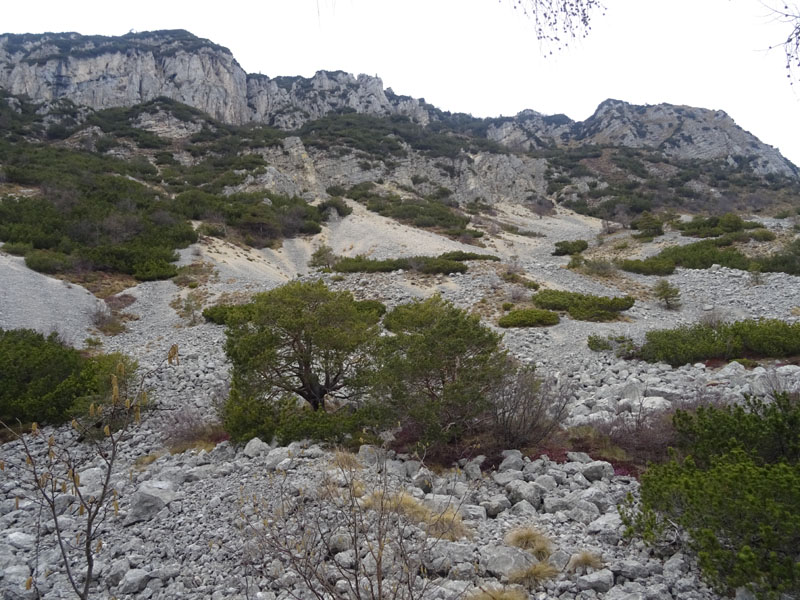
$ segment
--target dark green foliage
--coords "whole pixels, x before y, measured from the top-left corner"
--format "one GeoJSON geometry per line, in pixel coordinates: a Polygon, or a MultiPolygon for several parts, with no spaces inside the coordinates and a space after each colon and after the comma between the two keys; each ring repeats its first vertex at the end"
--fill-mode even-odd
{"type": "Polygon", "coordinates": [[[341,217],[349,215],[352,213],[352,208],[348,206],[342,198],[334,196],[326,200],[319,204],[318,208],[320,212],[324,213],[326,210],[331,209],[335,210],[337,214],[341,217]]]}
{"type": "Polygon", "coordinates": [[[657,275],[662,276],[674,273],[676,265],[672,260],[656,257],[651,257],[643,260],[633,259],[623,260],[619,262],[619,268],[626,271],[646,275],[657,275]]]}
{"type": "Polygon", "coordinates": [[[652,238],[660,236],[664,234],[663,225],[662,220],[653,215],[649,211],[645,211],[638,217],[631,222],[631,228],[640,231],[634,237],[641,239],[646,238],[652,238]]]}
{"type": "Polygon", "coordinates": [[[471,315],[436,296],[429,299],[399,306],[384,316],[384,326],[396,335],[381,338],[380,366],[375,375],[374,388],[379,397],[386,398],[393,419],[399,419],[407,429],[415,432],[419,443],[424,447],[445,444],[459,438],[477,426],[476,418],[488,409],[487,393],[500,381],[506,361],[500,346],[500,337],[481,324],[479,316],[471,315]]]}
{"type": "Polygon", "coordinates": [[[713,216],[709,217],[695,216],[690,222],[677,222],[675,225],[677,229],[681,230],[683,235],[695,237],[717,237],[729,233],[740,232],[746,229],[754,229],[762,227],[757,223],[753,222],[746,222],[739,216],[734,213],[727,213],[719,217],[713,216]]]}
{"type": "Polygon", "coordinates": [[[574,319],[588,321],[610,321],[615,320],[619,317],[618,313],[632,307],[635,301],[632,297],[604,297],[557,290],[543,290],[532,297],[532,301],[537,307],[550,310],[565,311],[574,319]]]}
{"type": "Polygon", "coordinates": [[[514,310],[503,316],[498,321],[498,325],[503,328],[516,327],[530,327],[551,326],[559,323],[559,318],[557,313],[547,310],[531,308],[514,310]]]}
{"type": "Polygon", "coordinates": [[[255,296],[253,302],[240,308],[210,313],[213,317],[224,321],[228,327],[226,352],[233,366],[231,402],[242,401],[246,407],[258,401],[274,407],[277,399],[286,394],[296,394],[305,400],[313,410],[324,410],[328,399],[351,399],[358,395],[358,381],[362,372],[370,365],[379,316],[374,309],[359,307],[349,292],[331,292],[321,281],[306,283],[297,281],[255,296]]]}
{"type": "Polygon", "coordinates": [[[210,322],[221,325],[226,325],[230,322],[240,321],[244,319],[246,320],[248,315],[249,305],[234,305],[218,304],[204,309],[202,313],[204,318],[210,322]]]}
{"type": "Polygon", "coordinates": [[[663,302],[668,309],[678,308],[680,305],[680,291],[678,287],[670,284],[668,280],[662,279],[657,282],[653,288],[652,291],[655,297],[659,300],[663,302]]]}
{"type": "Polygon", "coordinates": [[[575,240],[573,241],[560,241],[555,243],[555,249],[552,254],[555,256],[572,255],[581,253],[588,248],[588,242],[584,240],[575,240]]]}
{"type": "Polygon", "coordinates": [[[382,194],[374,190],[374,184],[370,182],[355,185],[347,192],[347,196],[365,205],[369,210],[390,218],[421,228],[430,228],[445,229],[449,235],[462,235],[471,218],[461,214],[456,208],[449,206],[441,201],[418,197],[407,199],[403,199],[393,194],[382,194]]]}
{"type": "Polygon", "coordinates": [[[347,273],[360,272],[372,273],[377,272],[389,272],[399,270],[409,270],[427,274],[449,274],[458,272],[462,273],[467,271],[467,266],[461,262],[440,257],[431,257],[423,256],[380,260],[370,259],[360,255],[355,257],[340,258],[333,267],[335,271],[347,273]]]}
{"type": "Polygon", "coordinates": [[[377,159],[385,160],[392,157],[401,157],[407,154],[406,146],[432,157],[456,158],[463,152],[487,151],[492,152],[501,151],[498,145],[486,139],[461,135],[445,130],[438,132],[432,127],[423,127],[412,122],[405,116],[378,117],[364,114],[346,113],[344,114],[330,114],[320,119],[306,123],[299,132],[305,144],[322,148],[344,147],[363,152],[377,159]]]}
{"type": "Polygon", "coordinates": [[[500,261],[499,257],[492,255],[471,252],[459,251],[451,251],[439,255],[439,258],[447,260],[461,261],[476,260],[500,261]]]}
{"type": "Polygon", "coordinates": [[[356,309],[360,312],[374,315],[378,320],[386,313],[387,309],[383,303],[377,300],[364,300],[360,301],[356,301],[356,309]]]}
{"type": "MultiPolygon", "coordinates": [[[[68,272],[77,267],[122,272],[141,276],[146,279],[167,277],[175,273],[168,263],[175,259],[174,249],[196,241],[196,235],[191,226],[174,213],[171,205],[146,186],[121,176],[101,174],[102,167],[115,168],[117,163],[105,164],[80,153],[65,150],[52,153],[47,149],[33,149],[26,159],[23,176],[22,171],[15,172],[31,184],[43,184],[43,195],[22,200],[11,197],[0,198],[0,240],[18,244],[30,244],[37,252],[25,253],[29,267],[47,272],[68,272]],[[87,172],[80,171],[85,165],[87,172]]],[[[120,169],[125,173],[129,165],[120,169]]]]}
{"type": "Polygon", "coordinates": [[[718,406],[712,405],[701,406],[694,412],[678,411],[673,419],[678,435],[677,447],[684,456],[691,456],[697,467],[707,469],[712,465],[715,457],[737,450],[745,451],[757,464],[769,464],[783,461],[794,463],[800,462],[800,396],[777,392],[772,399],[748,397],[743,404],[718,406]]]}
{"type": "Polygon", "coordinates": [[[773,255],[762,258],[758,262],[762,272],[782,272],[793,275],[800,275],[800,239],[796,239],[791,242],[781,251],[773,255]]]}
{"type": "Polygon", "coordinates": [[[776,599],[782,593],[797,594],[800,590],[800,565],[796,558],[800,538],[800,398],[780,392],[771,400],[749,398],[744,406],[702,407],[694,414],[679,411],[674,419],[680,453],[667,464],[652,466],[641,478],[641,501],[637,510],[630,502],[621,512],[631,534],[638,534],[651,543],[660,541],[668,527],[675,523],[689,533],[692,548],[696,551],[704,577],[722,594],[731,594],[736,587],[748,587],[760,599],[776,599]]]}
{"type": "Polygon", "coordinates": [[[72,417],[87,397],[94,398],[108,386],[116,364],[122,357],[115,355],[100,357],[86,358],[76,350],[62,343],[54,333],[46,337],[32,330],[0,330],[0,420],[11,426],[18,420],[23,423],[32,422],[58,424],[72,417]]]}
{"type": "Polygon", "coordinates": [[[796,355],[800,354],[800,323],[789,324],[775,319],[763,319],[723,323],[715,326],[704,324],[680,327],[675,329],[650,331],[646,335],[646,340],[637,353],[641,359],[651,362],[665,362],[675,366],[716,358],[727,359],[748,355],[767,358],[776,358],[796,355]]]}
{"type": "Polygon", "coordinates": [[[71,269],[74,265],[74,261],[67,255],[61,252],[46,250],[34,250],[29,252],[25,256],[25,263],[28,268],[43,273],[51,274],[62,273],[71,269]]]}
{"type": "Polygon", "coordinates": [[[610,351],[612,348],[612,344],[608,339],[598,335],[588,335],[587,344],[590,350],[595,351],[593,352],[610,351]]]}

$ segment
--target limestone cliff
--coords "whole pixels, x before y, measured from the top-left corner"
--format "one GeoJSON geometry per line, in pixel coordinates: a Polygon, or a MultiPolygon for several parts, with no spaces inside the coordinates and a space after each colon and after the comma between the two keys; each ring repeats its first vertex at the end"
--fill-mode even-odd
{"type": "Polygon", "coordinates": [[[15,95],[26,96],[40,103],[65,98],[94,109],[136,105],[163,96],[199,109],[225,123],[241,125],[253,121],[291,131],[332,112],[352,111],[379,116],[402,115],[423,126],[435,121],[458,129],[466,124],[469,134],[488,138],[512,150],[527,151],[557,146],[606,145],[653,149],[676,159],[726,160],[732,167],[744,162],[759,175],[776,174],[797,178],[799,170],[776,151],[736,125],[724,112],[673,105],[638,106],[607,99],[587,121],[575,122],[563,115],[546,116],[531,110],[521,111],[517,116],[485,119],[447,113],[418,100],[384,89],[380,77],[321,71],[310,78],[247,75],[227,49],[182,30],[130,33],[121,37],[83,36],[76,33],[0,34],[0,87],[15,95]]]}

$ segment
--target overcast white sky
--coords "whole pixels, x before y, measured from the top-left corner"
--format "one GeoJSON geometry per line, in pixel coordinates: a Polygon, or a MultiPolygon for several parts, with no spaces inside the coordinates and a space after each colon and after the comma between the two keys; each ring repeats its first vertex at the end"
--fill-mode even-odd
{"type": "Polygon", "coordinates": [[[605,0],[605,16],[596,15],[590,37],[547,59],[533,33],[533,23],[512,8],[511,0],[231,0],[221,2],[145,0],[121,3],[94,0],[9,2],[0,18],[0,32],[76,31],[85,34],[118,35],[133,31],[182,28],[229,48],[245,70],[270,75],[310,75],[321,69],[376,74],[397,93],[423,98],[442,109],[482,117],[514,114],[528,107],[546,114],[563,113],[576,120],[586,119],[604,99],[615,98],[638,104],[670,103],[724,110],[739,124],[800,166],[800,81],[789,86],[781,50],[766,50],[789,35],[786,26],[774,21],[766,6],[781,0],[661,0],[605,0]]]}

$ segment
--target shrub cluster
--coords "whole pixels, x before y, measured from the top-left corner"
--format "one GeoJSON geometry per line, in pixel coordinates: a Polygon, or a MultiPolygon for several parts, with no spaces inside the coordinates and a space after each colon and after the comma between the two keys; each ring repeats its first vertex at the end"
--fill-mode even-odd
{"type": "Polygon", "coordinates": [[[404,199],[394,194],[383,194],[376,191],[372,182],[365,182],[352,187],[345,195],[365,205],[369,210],[390,218],[421,228],[443,230],[446,235],[480,237],[482,233],[466,228],[471,218],[464,214],[447,198],[425,198],[419,197],[404,199]]]}
{"type": "Polygon", "coordinates": [[[574,319],[588,321],[610,321],[615,320],[619,317],[619,313],[630,308],[634,305],[635,299],[629,296],[621,297],[605,297],[558,290],[543,290],[532,297],[532,301],[537,307],[550,310],[565,311],[574,319]]]}
{"type": "Polygon", "coordinates": [[[460,261],[439,257],[422,256],[382,260],[370,259],[360,255],[359,256],[339,258],[333,267],[335,271],[346,273],[363,272],[369,273],[380,272],[389,272],[399,270],[405,270],[414,271],[426,274],[441,274],[462,273],[467,271],[467,266],[460,261]]]}
{"type": "Polygon", "coordinates": [[[531,327],[550,326],[558,324],[560,320],[558,314],[552,311],[548,310],[532,308],[525,308],[523,309],[513,310],[498,320],[498,325],[503,328],[518,327],[531,327]]]}
{"type": "Polygon", "coordinates": [[[0,330],[0,419],[7,424],[35,422],[53,424],[61,423],[78,413],[107,388],[118,363],[121,359],[130,366],[131,362],[118,355],[107,355],[88,358],[59,340],[57,334],[46,336],[31,330],[0,330]]]}
{"type": "Polygon", "coordinates": [[[761,319],[715,324],[717,325],[699,324],[672,329],[651,331],[646,334],[645,342],[636,353],[639,358],[651,362],[665,362],[673,366],[677,366],[715,358],[728,359],[745,356],[752,357],[777,358],[800,354],[800,323],[791,324],[775,319],[761,319]]]}
{"type": "Polygon", "coordinates": [[[760,238],[766,240],[774,236],[771,232],[759,233],[767,230],[757,229],[752,232],[729,233],[715,239],[702,241],[682,246],[676,246],[665,249],[655,256],[642,260],[624,260],[619,263],[620,268],[627,271],[647,275],[658,275],[662,276],[671,274],[677,266],[694,269],[706,269],[715,264],[734,269],[746,270],[759,269],[764,272],[783,272],[794,275],[800,275],[800,240],[795,240],[789,244],[780,252],[769,256],[750,259],[738,250],[730,247],[734,242],[760,238]]]}
{"type": "Polygon", "coordinates": [[[800,397],[778,392],[771,400],[749,398],[744,405],[699,408],[695,414],[678,411],[673,420],[678,436],[678,454],[665,464],[653,466],[641,477],[641,502],[636,508],[631,498],[621,512],[629,534],[637,534],[650,543],[662,543],[676,524],[689,534],[704,576],[721,594],[730,594],[737,587],[747,587],[759,598],[776,598],[785,593],[792,595],[800,592],[800,565],[797,561],[797,549],[800,545],[800,455],[800,397]]]}
{"type": "Polygon", "coordinates": [[[720,217],[714,216],[709,217],[695,216],[692,221],[684,222],[679,221],[675,223],[675,227],[681,231],[684,236],[698,237],[702,238],[711,237],[718,237],[727,234],[744,231],[746,229],[758,229],[764,227],[755,222],[746,222],[739,216],[734,213],[726,213],[720,217]]]}
{"type": "Polygon", "coordinates": [[[579,254],[588,248],[588,242],[585,240],[575,240],[573,241],[560,241],[555,243],[555,251],[551,254],[555,256],[572,255],[579,254]]]}

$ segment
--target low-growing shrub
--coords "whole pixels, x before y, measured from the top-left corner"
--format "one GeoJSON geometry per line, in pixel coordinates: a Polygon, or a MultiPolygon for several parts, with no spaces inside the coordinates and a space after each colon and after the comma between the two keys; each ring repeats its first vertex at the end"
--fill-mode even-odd
{"type": "Polygon", "coordinates": [[[427,274],[440,274],[462,273],[467,271],[467,266],[461,262],[440,257],[421,256],[404,258],[377,260],[368,258],[362,255],[358,256],[339,258],[332,268],[336,271],[345,273],[364,272],[368,273],[381,272],[389,272],[399,270],[411,270],[427,274]]]}
{"type": "Polygon", "coordinates": [[[555,249],[552,255],[557,256],[570,255],[579,254],[588,248],[588,242],[585,240],[575,240],[573,241],[560,241],[555,243],[555,249]]]}
{"type": "Polygon", "coordinates": [[[533,327],[550,326],[558,324],[560,320],[558,314],[552,311],[548,310],[533,308],[527,308],[523,309],[513,310],[499,319],[498,324],[502,328],[519,327],[533,327]]]}
{"type": "Polygon", "coordinates": [[[608,321],[617,319],[619,312],[629,309],[634,305],[635,299],[629,296],[621,297],[605,297],[558,290],[543,290],[532,297],[533,303],[540,308],[552,310],[566,311],[571,317],[577,320],[594,321],[608,321]]]}
{"type": "Polygon", "coordinates": [[[340,217],[348,216],[354,211],[341,197],[335,196],[320,203],[318,207],[321,213],[333,208],[340,217]]]}
{"type": "Polygon", "coordinates": [[[750,400],[745,406],[699,408],[696,415],[679,411],[673,420],[679,435],[680,454],[665,464],[653,466],[641,477],[641,499],[638,506],[631,496],[620,510],[629,535],[638,535],[651,544],[674,543],[677,527],[686,532],[697,555],[704,578],[721,594],[730,594],[735,588],[746,587],[759,598],[778,598],[784,593],[795,595],[800,591],[800,565],[797,561],[797,549],[800,545],[800,434],[800,398],[777,393],[771,402],[750,400]]]}
{"type": "Polygon", "coordinates": [[[645,342],[636,353],[639,358],[651,362],[665,362],[673,366],[711,359],[730,359],[750,354],[764,358],[778,358],[800,354],[800,323],[791,324],[775,319],[742,320],[734,323],[700,324],[679,327],[675,329],[649,331],[645,337],[645,342]]]}
{"type": "Polygon", "coordinates": [[[478,260],[500,261],[501,260],[498,256],[479,253],[462,251],[453,251],[444,253],[438,256],[442,259],[457,261],[478,260]]]}
{"type": "MultiPolygon", "coordinates": [[[[18,420],[24,423],[32,422],[58,424],[81,412],[82,406],[96,397],[100,398],[108,386],[118,362],[125,361],[121,355],[101,355],[89,358],[61,342],[56,334],[44,335],[28,329],[0,330],[0,420],[8,424],[13,424],[18,420]]],[[[133,362],[127,361],[129,371],[133,371],[133,362]]]]}

